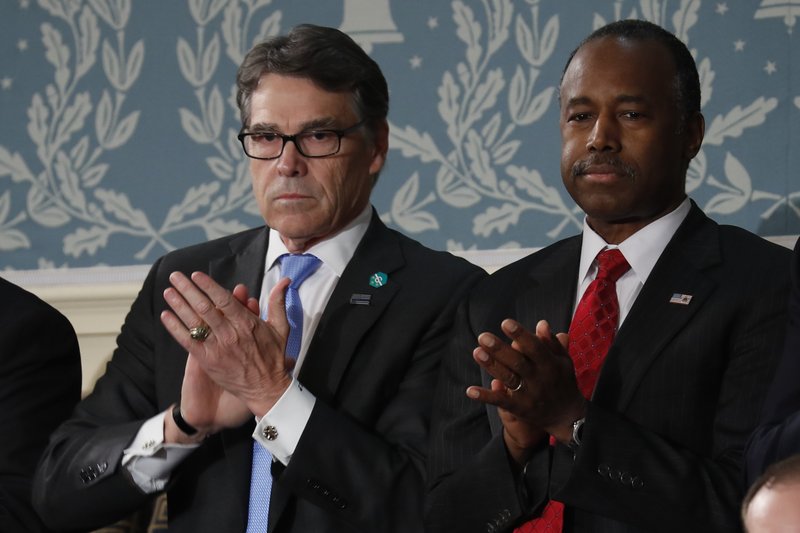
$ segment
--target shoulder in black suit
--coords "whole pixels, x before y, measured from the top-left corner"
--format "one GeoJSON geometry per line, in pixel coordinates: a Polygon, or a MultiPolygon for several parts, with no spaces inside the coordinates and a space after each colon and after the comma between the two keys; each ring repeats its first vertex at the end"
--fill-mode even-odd
{"type": "Polygon", "coordinates": [[[792,286],[789,304],[789,317],[785,341],[779,366],[769,392],[763,413],[761,423],[753,434],[747,449],[747,481],[748,485],[757,479],[769,465],[792,455],[800,453],[800,238],[795,246],[791,272],[792,278],[792,286]]]}
{"type": "Polygon", "coordinates": [[[62,314],[34,295],[0,277],[0,426],[4,434],[0,441],[0,531],[6,533],[42,531],[44,527],[34,511],[31,502],[31,489],[34,470],[52,431],[68,416],[80,397],[81,367],[77,338],[71,324],[62,314]]]}
{"type": "MultiPolygon", "coordinates": [[[[329,300],[305,359],[298,380],[318,398],[314,410],[287,468],[274,465],[275,486],[270,507],[270,532],[420,531],[432,400],[441,353],[459,296],[483,275],[481,269],[449,254],[430,250],[386,227],[375,216],[329,300]],[[368,285],[372,273],[386,272],[389,283],[377,288],[368,285]],[[369,299],[369,306],[355,303],[369,299]]],[[[74,417],[59,429],[38,474],[35,497],[46,522],[62,527],[89,528],[113,521],[140,506],[147,499],[123,475],[119,463],[123,451],[145,420],[162,411],[178,398],[187,355],[160,324],[159,314],[166,305],[161,296],[171,271],[205,271],[227,288],[244,282],[252,295],[260,290],[269,231],[261,228],[168,254],[154,265],[124,324],[113,359],[92,394],[78,406],[74,417]],[[80,467],[97,463],[109,465],[102,475],[85,483],[80,479],[80,467]]],[[[245,531],[252,451],[252,423],[241,428],[222,432],[206,440],[175,472],[168,488],[170,532],[245,531]]]]}
{"type": "Polygon", "coordinates": [[[618,333],[606,359],[587,412],[580,449],[575,454],[564,445],[539,449],[521,477],[515,474],[502,439],[502,427],[497,412],[465,397],[466,386],[489,382],[471,358],[477,335],[484,330],[498,333],[501,320],[512,316],[532,330],[539,319],[549,320],[553,331],[568,331],[575,296],[581,237],[563,240],[504,269],[479,284],[459,310],[453,344],[444,357],[432,431],[434,438],[429,462],[431,484],[425,520],[430,532],[508,531],[539,513],[549,497],[566,503],[565,531],[634,532],[737,531],[742,455],[745,442],[753,428],[777,359],[776,354],[784,329],[789,251],[737,228],[717,225],[694,206],[661,256],[618,333]],[[669,301],[675,293],[692,296],[688,306],[669,301]]]}

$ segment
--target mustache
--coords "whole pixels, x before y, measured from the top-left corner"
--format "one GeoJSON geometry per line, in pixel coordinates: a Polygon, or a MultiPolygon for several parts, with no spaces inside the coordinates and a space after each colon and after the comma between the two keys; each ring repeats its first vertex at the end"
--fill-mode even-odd
{"type": "Polygon", "coordinates": [[[601,155],[593,155],[585,159],[580,160],[574,163],[571,170],[572,177],[576,177],[587,173],[589,168],[595,166],[609,166],[615,169],[617,173],[625,176],[631,178],[635,177],[636,173],[635,169],[616,156],[599,154],[601,155]]]}

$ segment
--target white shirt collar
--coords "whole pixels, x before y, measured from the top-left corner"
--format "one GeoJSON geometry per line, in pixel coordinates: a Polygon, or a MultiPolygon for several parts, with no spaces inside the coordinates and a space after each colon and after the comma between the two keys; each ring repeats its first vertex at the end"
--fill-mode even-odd
{"type": "MultiPolygon", "coordinates": [[[[337,234],[315,244],[305,252],[313,255],[320,259],[324,265],[332,270],[340,277],[348,263],[353,256],[357,247],[367,230],[372,216],[372,206],[368,204],[362,212],[337,234]]],[[[280,256],[289,252],[277,231],[271,230],[269,234],[269,242],[266,259],[267,272],[273,267],[280,256]]]]}
{"type": "Polygon", "coordinates": [[[592,273],[592,268],[596,255],[605,248],[619,248],[631,266],[631,271],[638,279],[641,284],[645,283],[660,256],[680,225],[688,214],[691,206],[688,196],[678,207],[671,212],[657,219],[635,233],[618,245],[610,245],[591,228],[584,217],[583,236],[579,275],[579,283],[592,273]]]}

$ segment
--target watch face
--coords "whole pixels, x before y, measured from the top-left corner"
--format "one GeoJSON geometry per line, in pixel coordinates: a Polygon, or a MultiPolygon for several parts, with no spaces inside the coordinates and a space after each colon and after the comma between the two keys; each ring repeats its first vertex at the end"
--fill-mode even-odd
{"type": "Polygon", "coordinates": [[[573,428],[572,437],[569,444],[570,448],[575,449],[581,445],[582,437],[582,430],[585,419],[584,417],[573,422],[573,428]]]}

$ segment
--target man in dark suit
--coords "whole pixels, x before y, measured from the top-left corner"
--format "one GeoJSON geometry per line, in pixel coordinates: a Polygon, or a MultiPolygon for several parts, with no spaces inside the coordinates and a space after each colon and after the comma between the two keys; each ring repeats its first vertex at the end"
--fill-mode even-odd
{"type": "Polygon", "coordinates": [[[773,372],[784,323],[789,251],[742,230],[713,223],[684,193],[686,170],[701,146],[704,130],[697,70],[690,52],[674,35],[651,23],[628,20],[610,24],[589,36],[569,58],[560,87],[562,151],[561,170],[566,189],[586,214],[583,234],[554,244],[493,274],[472,291],[457,315],[453,344],[445,355],[434,415],[426,522],[431,532],[572,531],[632,532],[737,531],[742,451],[773,372]],[[594,310],[586,322],[578,321],[588,307],[594,310]],[[614,258],[610,267],[600,258],[614,258]],[[604,333],[597,324],[611,324],[604,333]]]}
{"type": "Polygon", "coordinates": [[[170,532],[290,532],[421,531],[430,410],[440,356],[459,295],[482,276],[482,270],[447,253],[434,252],[383,225],[368,201],[388,149],[388,89],[379,67],[351,39],[336,29],[305,25],[253,47],[237,73],[238,99],[243,125],[239,138],[250,160],[254,194],[267,226],[170,253],[154,265],[124,324],[116,350],[106,372],[72,418],[55,433],[38,474],[34,498],[46,522],[55,527],[83,529],[107,523],[136,509],[166,486],[170,532]],[[284,269],[288,261],[309,259],[317,269],[297,288],[284,269]],[[284,299],[294,301],[293,289],[302,303],[302,339],[289,336],[298,329],[284,309],[284,299]]]}
{"type": "Polygon", "coordinates": [[[0,531],[7,533],[44,531],[44,526],[34,511],[31,501],[31,490],[34,471],[51,432],[70,415],[73,407],[80,399],[81,377],[81,363],[77,337],[69,321],[59,312],[36,296],[0,277],[0,426],[5,434],[0,441],[0,531]]]}
{"type": "Polygon", "coordinates": [[[747,484],[753,483],[773,463],[787,458],[800,452],[800,266],[800,238],[795,245],[791,270],[792,284],[789,305],[789,318],[783,351],[774,380],[770,387],[762,414],[761,422],[749,441],[746,454],[747,466],[747,484]]]}

